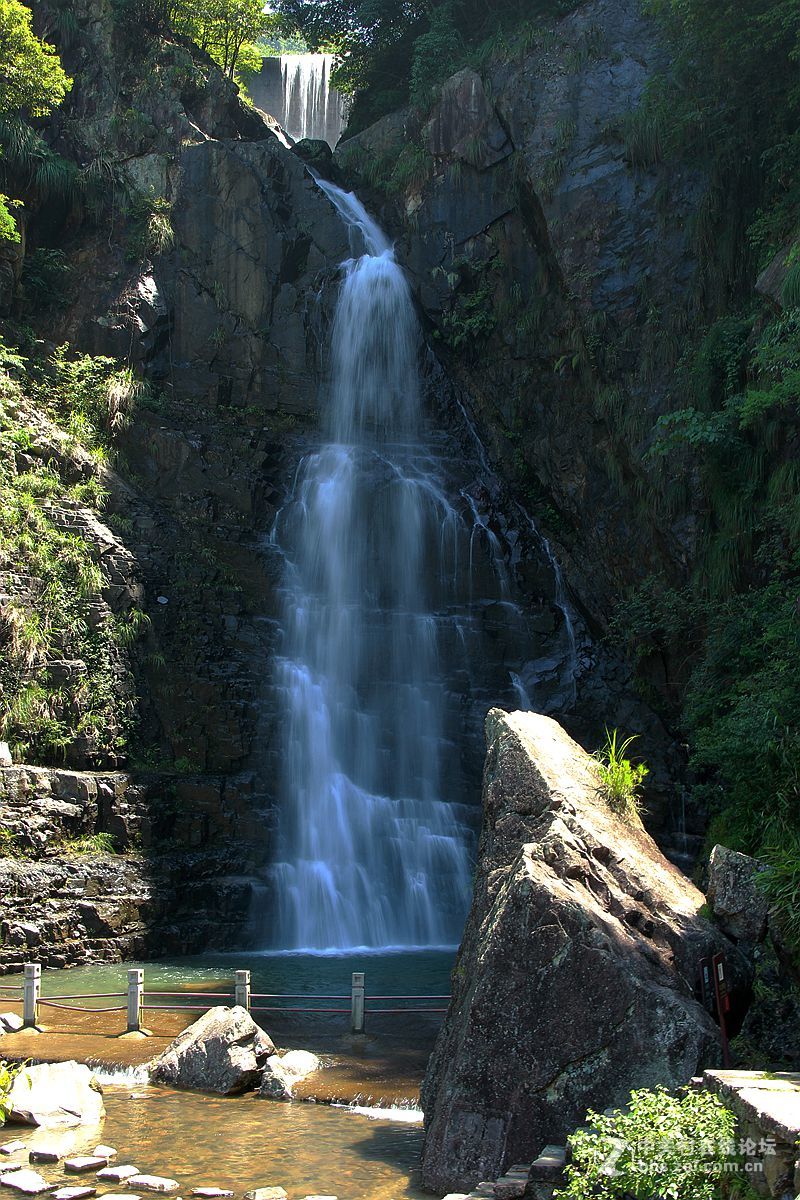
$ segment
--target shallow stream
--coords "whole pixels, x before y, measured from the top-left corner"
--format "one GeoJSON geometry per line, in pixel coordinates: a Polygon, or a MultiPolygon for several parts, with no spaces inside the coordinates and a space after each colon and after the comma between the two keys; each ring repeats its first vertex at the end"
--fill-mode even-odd
{"type": "MultiPolygon", "coordinates": [[[[30,1131],[18,1126],[5,1128],[5,1142],[19,1137],[29,1146],[56,1146],[63,1154],[91,1152],[100,1140],[118,1149],[116,1162],[133,1164],[143,1172],[171,1177],[180,1182],[178,1196],[188,1197],[191,1187],[216,1186],[234,1191],[239,1198],[244,1191],[261,1186],[283,1186],[292,1200],[310,1195],[338,1196],[340,1200],[420,1200],[424,1195],[414,1183],[421,1142],[419,1124],[379,1119],[328,1106],[300,1102],[276,1103],[251,1096],[227,1099],[155,1087],[103,1085],[107,1117],[101,1126],[69,1132],[30,1131]]],[[[94,1184],[93,1176],[64,1176],[62,1165],[36,1167],[50,1181],[94,1184]]],[[[108,1196],[128,1191],[124,1185],[108,1187],[108,1196]]],[[[10,1160],[23,1161],[28,1155],[19,1154],[10,1160]]]]}

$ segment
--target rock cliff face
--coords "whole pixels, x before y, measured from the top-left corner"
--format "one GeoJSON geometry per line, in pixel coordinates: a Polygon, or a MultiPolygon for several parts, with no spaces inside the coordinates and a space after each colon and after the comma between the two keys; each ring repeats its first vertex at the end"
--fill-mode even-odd
{"type": "Polygon", "coordinates": [[[592,0],[525,45],[504,49],[480,71],[465,69],[446,83],[432,113],[422,120],[410,110],[385,119],[337,148],[339,166],[383,204],[384,220],[397,230],[420,300],[449,371],[460,384],[493,460],[520,498],[536,509],[567,562],[570,585],[591,617],[603,624],[621,589],[657,567],[680,574],[692,544],[692,526],[660,512],[654,483],[642,458],[692,311],[697,262],[691,222],[703,181],[673,167],[657,166],[658,148],[646,147],[632,117],[645,88],[665,61],[657,29],[635,0],[592,0]]]}
{"type": "Polygon", "coordinates": [[[251,806],[255,784],[251,776],[190,778],[148,776],[135,782],[124,772],[92,773],[30,767],[0,767],[0,827],[4,832],[3,856],[0,860],[0,885],[7,904],[0,925],[0,972],[19,970],[25,961],[37,961],[52,968],[92,961],[120,961],[163,954],[193,953],[211,947],[226,948],[242,937],[250,907],[252,873],[262,860],[257,834],[265,817],[251,806]],[[98,844],[96,834],[105,834],[118,851],[110,854],[98,844]]]}
{"type": "Polygon", "coordinates": [[[453,999],[426,1075],[422,1096],[425,1119],[423,1180],[432,1191],[467,1190],[483,1179],[496,1178],[508,1164],[535,1159],[545,1143],[561,1138],[582,1121],[586,1108],[624,1104],[632,1087],[683,1084],[702,1066],[715,1064],[718,1054],[718,1030],[694,996],[701,957],[725,949],[731,975],[743,984],[747,972],[734,947],[699,914],[704,898],[663,856],[637,819],[624,823],[598,794],[598,777],[592,760],[549,717],[492,710],[487,720],[487,756],[484,775],[484,820],[472,908],[453,975],[453,999]]]}

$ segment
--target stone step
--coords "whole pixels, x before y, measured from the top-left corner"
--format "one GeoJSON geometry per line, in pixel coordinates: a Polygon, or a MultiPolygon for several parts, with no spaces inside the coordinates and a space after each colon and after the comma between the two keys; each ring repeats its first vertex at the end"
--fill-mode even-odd
{"type": "Polygon", "coordinates": [[[530,1167],[529,1177],[540,1181],[555,1182],[560,1179],[566,1162],[567,1152],[566,1147],[557,1145],[546,1145],[538,1157],[530,1167]]]}

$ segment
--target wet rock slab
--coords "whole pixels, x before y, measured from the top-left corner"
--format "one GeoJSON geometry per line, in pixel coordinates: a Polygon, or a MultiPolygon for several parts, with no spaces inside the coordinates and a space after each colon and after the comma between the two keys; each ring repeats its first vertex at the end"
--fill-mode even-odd
{"type": "Polygon", "coordinates": [[[76,1156],[65,1160],[64,1165],[64,1170],[68,1173],[75,1174],[79,1174],[91,1172],[97,1172],[101,1169],[107,1166],[108,1160],[102,1157],[91,1155],[92,1156],[76,1156]]]}
{"type": "Polygon", "coordinates": [[[97,1179],[104,1183],[121,1183],[125,1182],[131,1178],[140,1174],[139,1169],[132,1165],[127,1164],[125,1165],[105,1166],[97,1172],[97,1179]]]}
{"type": "Polygon", "coordinates": [[[144,1174],[139,1174],[130,1177],[127,1181],[134,1188],[156,1193],[170,1193],[178,1190],[179,1185],[176,1180],[160,1176],[144,1174]]]}
{"type": "Polygon", "coordinates": [[[37,1195],[57,1190],[57,1183],[49,1183],[37,1172],[23,1168],[16,1171],[0,1175],[0,1185],[9,1188],[26,1195],[37,1195]]]}

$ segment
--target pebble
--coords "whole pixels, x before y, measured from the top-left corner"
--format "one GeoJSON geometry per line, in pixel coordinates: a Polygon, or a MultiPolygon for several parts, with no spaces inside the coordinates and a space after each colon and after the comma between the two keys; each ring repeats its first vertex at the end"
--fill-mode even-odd
{"type": "Polygon", "coordinates": [[[263,1187],[244,1192],[244,1200],[287,1200],[287,1192],[281,1187],[263,1187]]]}
{"type": "Polygon", "coordinates": [[[0,1153],[6,1155],[10,1155],[26,1148],[26,1143],[20,1140],[16,1140],[3,1144],[0,1148],[0,1153]]]}
{"type": "Polygon", "coordinates": [[[103,1168],[97,1172],[97,1178],[99,1181],[112,1183],[122,1183],[135,1176],[139,1175],[139,1168],[132,1165],[119,1165],[115,1166],[108,1166],[103,1168]]]}
{"type": "Polygon", "coordinates": [[[44,1192],[54,1191],[59,1186],[55,1183],[49,1184],[39,1173],[22,1167],[17,1172],[0,1174],[0,1185],[8,1187],[28,1195],[37,1195],[44,1192]]]}
{"type": "Polygon", "coordinates": [[[231,1197],[234,1195],[233,1191],[226,1190],[215,1187],[201,1187],[192,1188],[191,1196],[203,1198],[203,1200],[218,1200],[218,1198],[231,1197]]]}
{"type": "Polygon", "coordinates": [[[29,1155],[29,1161],[33,1163],[57,1163],[62,1156],[58,1151],[48,1148],[35,1148],[30,1150],[29,1155]]]}
{"type": "Polygon", "coordinates": [[[130,1177],[126,1182],[135,1188],[153,1192],[164,1193],[177,1191],[179,1185],[176,1180],[152,1175],[141,1174],[130,1177]]]}
{"type": "Polygon", "coordinates": [[[81,1173],[95,1171],[107,1165],[107,1159],[99,1156],[78,1156],[70,1158],[64,1160],[64,1170],[69,1173],[81,1173]]]}
{"type": "Polygon", "coordinates": [[[89,1186],[75,1185],[77,1186],[67,1186],[59,1188],[53,1195],[53,1200],[88,1200],[96,1195],[96,1188],[89,1186]]]}
{"type": "Polygon", "coordinates": [[[103,1144],[99,1144],[94,1148],[93,1153],[96,1156],[111,1159],[116,1157],[118,1152],[116,1148],[103,1144]]]}

